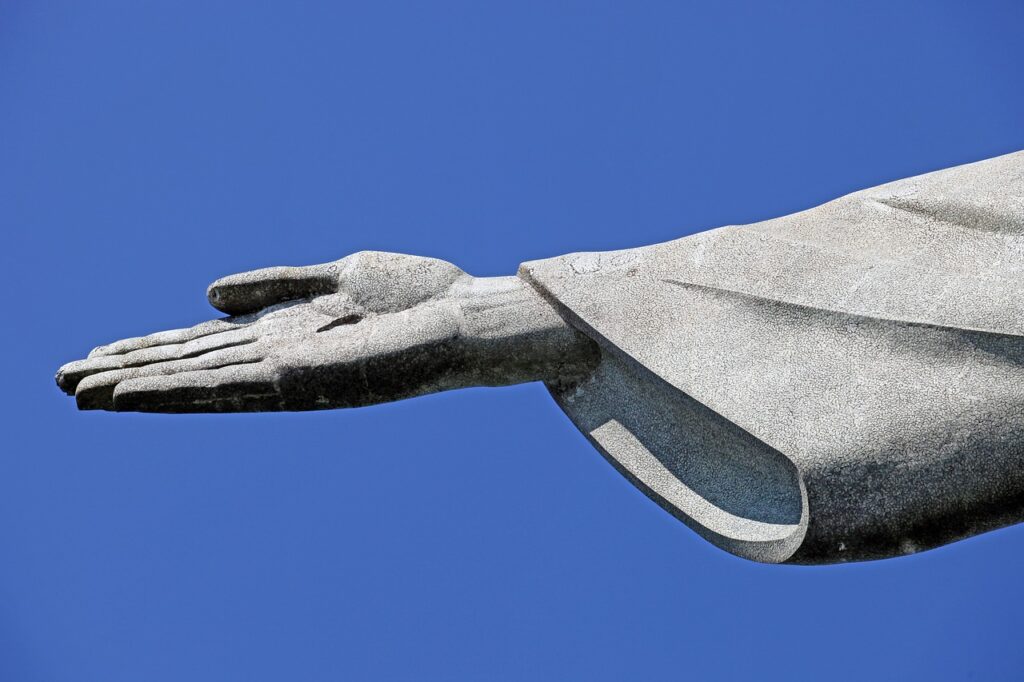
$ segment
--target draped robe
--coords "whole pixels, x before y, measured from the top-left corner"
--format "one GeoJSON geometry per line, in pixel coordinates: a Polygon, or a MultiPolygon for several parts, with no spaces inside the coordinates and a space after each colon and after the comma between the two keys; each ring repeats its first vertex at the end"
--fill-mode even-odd
{"type": "Polygon", "coordinates": [[[583,380],[548,384],[556,402],[602,453],[649,496],[712,543],[739,556],[766,562],[823,563],[878,558],[915,552],[1024,519],[1024,151],[860,191],[803,212],[750,225],[723,227],[662,244],[613,252],[579,253],[524,263],[518,273],[555,305],[564,318],[599,344],[602,360],[583,380]]]}

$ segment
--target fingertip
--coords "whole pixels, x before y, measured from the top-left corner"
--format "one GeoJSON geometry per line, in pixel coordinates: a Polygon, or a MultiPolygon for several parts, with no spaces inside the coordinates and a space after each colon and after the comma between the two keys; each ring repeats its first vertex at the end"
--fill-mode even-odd
{"type": "Polygon", "coordinates": [[[84,377],[83,368],[86,362],[83,360],[78,360],[66,364],[60,367],[55,376],[55,380],[59,388],[68,395],[73,395],[78,383],[84,377]]]}
{"type": "Polygon", "coordinates": [[[217,279],[207,287],[206,293],[207,299],[211,306],[220,311],[230,314],[238,314],[231,304],[230,297],[230,292],[246,283],[240,281],[240,275],[233,275],[217,279]]]}
{"type": "Polygon", "coordinates": [[[101,375],[94,375],[81,380],[75,392],[75,398],[78,409],[83,411],[90,410],[113,410],[113,394],[116,384],[103,379],[101,375]]]}
{"type": "Polygon", "coordinates": [[[68,386],[68,382],[63,366],[56,373],[54,378],[58,388],[66,394],[71,395],[73,394],[73,390],[69,390],[68,386]]]}

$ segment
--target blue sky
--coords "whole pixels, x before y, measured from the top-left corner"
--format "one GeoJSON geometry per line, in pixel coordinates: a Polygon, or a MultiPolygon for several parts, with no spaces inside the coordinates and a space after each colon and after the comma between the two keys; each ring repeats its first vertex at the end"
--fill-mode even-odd
{"type": "Polygon", "coordinates": [[[462,391],[354,411],[307,414],[188,416],[81,413],[52,384],[54,369],[104,341],[206,320],[205,284],[223,274],[270,265],[323,262],[366,248],[443,257],[478,275],[511,274],[521,261],[573,251],[623,248],[784,214],[881,182],[1024,148],[1023,7],[1019,2],[698,3],[275,3],[6,2],[0,4],[0,212],[5,240],[3,446],[0,456],[0,681],[305,680],[944,679],[1018,680],[1024,660],[1024,527],[1009,528],[923,554],[886,562],[814,568],[757,565],[715,550],[631,487],[591,448],[538,385],[462,391]]]}

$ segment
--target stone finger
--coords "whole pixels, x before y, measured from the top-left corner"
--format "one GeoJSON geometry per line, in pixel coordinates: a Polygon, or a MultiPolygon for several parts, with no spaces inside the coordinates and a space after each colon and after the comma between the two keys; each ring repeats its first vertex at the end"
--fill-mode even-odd
{"type": "Polygon", "coordinates": [[[251,313],[281,302],[335,293],[339,287],[339,266],[336,262],[317,265],[298,267],[272,267],[241,273],[218,279],[209,286],[207,293],[209,301],[213,307],[230,314],[251,313]]]}
{"type": "Polygon", "coordinates": [[[250,319],[240,317],[219,319],[207,321],[189,328],[167,330],[144,336],[128,338],[95,348],[89,353],[88,358],[103,356],[123,354],[146,348],[174,344],[179,344],[210,335],[238,329],[252,323],[250,319]]]}
{"type": "Polygon", "coordinates": [[[91,375],[83,379],[78,385],[75,394],[78,407],[83,410],[96,409],[113,410],[113,391],[118,384],[131,380],[153,376],[160,376],[214,369],[259,362],[263,360],[266,354],[266,348],[261,344],[254,343],[213,351],[197,357],[150,364],[142,366],[118,369],[91,375]]]}
{"type": "Polygon", "coordinates": [[[167,375],[151,376],[129,379],[116,385],[113,394],[113,406],[116,411],[183,413],[188,412],[242,412],[280,409],[276,385],[276,369],[269,361],[249,364],[234,365],[216,369],[193,371],[167,375]]]}

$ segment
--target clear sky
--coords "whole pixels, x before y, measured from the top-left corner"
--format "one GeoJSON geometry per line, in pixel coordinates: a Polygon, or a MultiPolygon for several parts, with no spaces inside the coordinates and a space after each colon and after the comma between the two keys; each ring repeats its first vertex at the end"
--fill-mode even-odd
{"type": "Polygon", "coordinates": [[[0,207],[5,311],[0,472],[0,680],[13,682],[342,680],[1019,679],[1024,668],[1024,527],[1006,529],[923,554],[884,562],[815,568],[758,565],[716,550],[644,497],[595,452],[538,385],[462,391],[354,411],[299,414],[184,416],[82,413],[52,385],[55,368],[105,341],[206,320],[205,285],[220,275],[269,265],[323,262],[366,248],[443,257],[478,275],[510,274],[525,259],[659,242],[722,224],[750,222],[806,208],[865,186],[1024,148],[1024,4],[1013,2],[702,3],[76,2],[6,0],[0,4],[0,207]]]}

